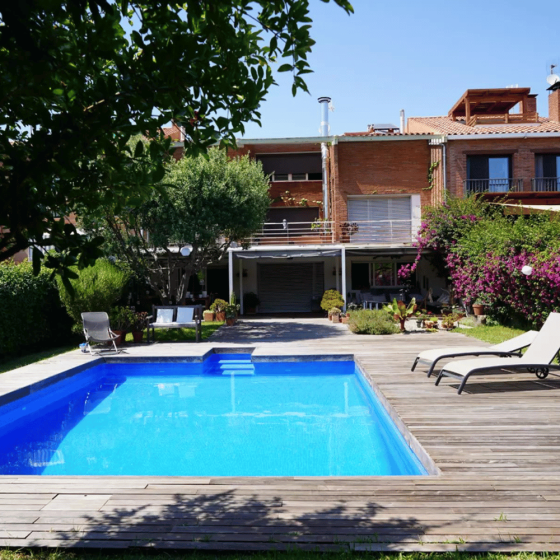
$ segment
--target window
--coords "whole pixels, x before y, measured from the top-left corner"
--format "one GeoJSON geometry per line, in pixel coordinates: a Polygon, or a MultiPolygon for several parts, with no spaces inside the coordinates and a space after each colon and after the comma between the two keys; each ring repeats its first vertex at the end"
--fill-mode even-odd
{"type": "MultiPolygon", "coordinates": [[[[380,263],[374,262],[372,265],[372,287],[395,287],[404,285],[398,276],[398,271],[401,267],[411,264],[409,263],[397,263],[393,262],[387,263],[380,263]]],[[[414,285],[416,284],[416,277],[414,272],[408,283],[414,285]]]]}
{"type": "Polygon", "coordinates": [[[396,285],[395,278],[394,269],[395,267],[393,263],[374,263],[374,285],[377,287],[385,287],[392,286],[396,285]]]}
{"type": "Polygon", "coordinates": [[[317,152],[309,152],[311,153],[287,154],[265,154],[256,156],[258,160],[262,163],[264,172],[271,176],[271,180],[276,181],[297,181],[322,180],[322,161],[321,154],[317,152]]]}
{"type": "Polygon", "coordinates": [[[539,191],[556,191],[560,190],[560,181],[559,177],[560,165],[560,155],[556,154],[537,154],[535,157],[535,171],[534,190],[539,191]]]}
{"type": "Polygon", "coordinates": [[[470,192],[506,192],[510,190],[511,186],[511,157],[502,155],[498,156],[478,155],[467,157],[467,179],[470,192]]]}

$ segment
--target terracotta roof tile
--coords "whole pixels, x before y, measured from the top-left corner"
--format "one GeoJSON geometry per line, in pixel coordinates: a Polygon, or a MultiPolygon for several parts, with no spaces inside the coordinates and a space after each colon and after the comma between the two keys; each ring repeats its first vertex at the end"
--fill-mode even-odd
{"type": "Polygon", "coordinates": [[[377,136],[375,137],[392,136],[415,136],[429,134],[439,134],[436,132],[419,132],[407,133],[401,134],[400,132],[396,133],[383,133],[369,132],[365,131],[363,132],[345,132],[342,136],[361,137],[370,137],[377,136]]]}
{"type": "Polygon", "coordinates": [[[547,118],[539,117],[539,123],[524,123],[502,124],[483,125],[467,126],[464,120],[453,121],[452,119],[446,116],[438,116],[434,117],[409,117],[409,122],[416,128],[420,127],[426,130],[426,133],[431,132],[437,134],[458,135],[520,133],[529,133],[560,132],[560,122],[551,121],[547,118]]]}

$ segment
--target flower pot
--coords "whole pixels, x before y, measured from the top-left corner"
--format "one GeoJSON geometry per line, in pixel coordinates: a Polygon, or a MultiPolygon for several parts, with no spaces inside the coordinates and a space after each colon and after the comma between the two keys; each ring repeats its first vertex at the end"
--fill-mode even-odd
{"type": "Polygon", "coordinates": [[[345,317],[341,317],[341,321],[343,324],[347,324],[349,321],[349,317],[347,316],[343,316],[345,317]]]}
{"type": "Polygon", "coordinates": [[[335,323],[340,323],[340,314],[333,314],[332,317],[332,322],[335,323]]]}
{"type": "Polygon", "coordinates": [[[474,304],[472,305],[473,311],[475,316],[480,316],[485,314],[485,306],[482,304],[474,304]]]}
{"type": "Polygon", "coordinates": [[[113,330],[114,334],[118,335],[117,339],[114,341],[117,346],[121,345],[125,340],[126,338],[126,331],[113,330]]]}
{"type": "Polygon", "coordinates": [[[141,331],[132,331],[133,339],[135,343],[141,343],[143,340],[143,331],[139,330],[141,331]]]}
{"type": "Polygon", "coordinates": [[[225,310],[224,312],[217,312],[216,315],[216,321],[218,321],[222,322],[226,320],[225,314],[225,310]]]}
{"type": "Polygon", "coordinates": [[[226,318],[226,325],[229,326],[233,326],[235,324],[236,320],[236,319],[232,317],[233,318],[226,318]]]}
{"type": "Polygon", "coordinates": [[[204,319],[204,321],[208,322],[212,322],[215,320],[215,316],[214,312],[210,311],[204,311],[203,315],[204,319]]]}
{"type": "Polygon", "coordinates": [[[417,320],[416,323],[418,328],[422,328],[423,326],[424,321],[422,320],[417,320]]]}

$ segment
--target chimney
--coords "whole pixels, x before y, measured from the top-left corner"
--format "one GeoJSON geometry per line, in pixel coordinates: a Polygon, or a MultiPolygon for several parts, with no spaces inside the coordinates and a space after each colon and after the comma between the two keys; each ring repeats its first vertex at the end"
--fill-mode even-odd
{"type": "Polygon", "coordinates": [[[552,121],[560,122],[560,88],[555,88],[557,89],[552,90],[548,98],[549,110],[549,119],[552,121]]]}
{"type": "Polygon", "coordinates": [[[404,109],[401,109],[400,112],[400,133],[403,134],[405,133],[405,113],[404,109]]]}
{"type": "Polygon", "coordinates": [[[321,126],[320,128],[321,132],[321,136],[325,137],[329,135],[328,112],[329,104],[331,101],[331,97],[321,97],[317,99],[321,106],[321,126]]]}
{"type": "Polygon", "coordinates": [[[537,98],[536,100],[537,95],[535,94],[531,94],[526,98],[526,103],[524,108],[526,113],[527,112],[532,112],[536,113],[537,111],[537,98]]]}

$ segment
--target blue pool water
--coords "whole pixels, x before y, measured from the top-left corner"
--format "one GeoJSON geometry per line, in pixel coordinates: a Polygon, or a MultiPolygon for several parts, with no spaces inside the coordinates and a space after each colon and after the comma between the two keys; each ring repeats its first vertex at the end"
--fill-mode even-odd
{"type": "Polygon", "coordinates": [[[214,354],[203,363],[162,363],[130,364],[118,363],[98,365],[0,409],[0,474],[89,475],[277,476],[329,476],[426,474],[424,470],[353,363],[342,361],[252,363],[249,355],[214,354]]]}

